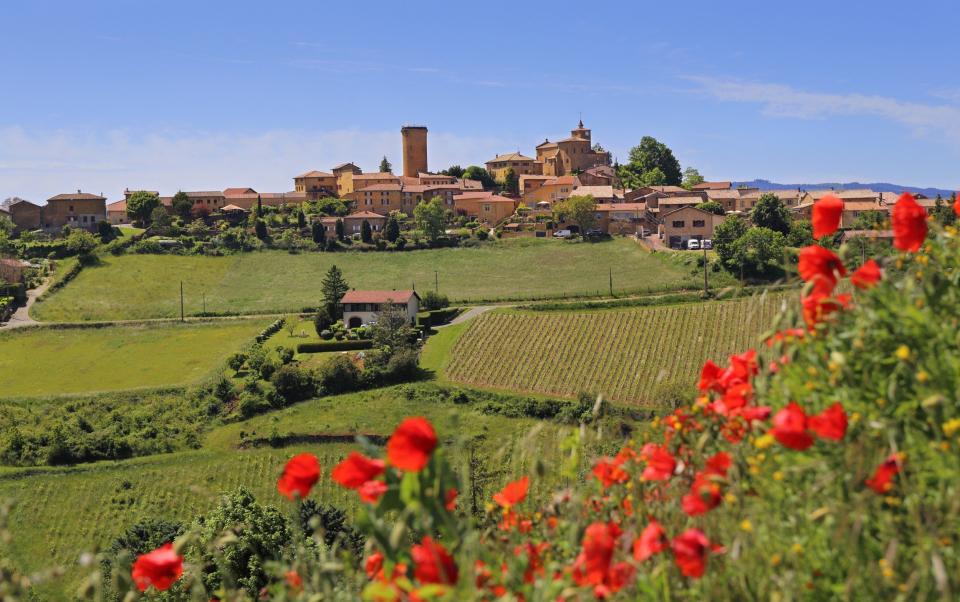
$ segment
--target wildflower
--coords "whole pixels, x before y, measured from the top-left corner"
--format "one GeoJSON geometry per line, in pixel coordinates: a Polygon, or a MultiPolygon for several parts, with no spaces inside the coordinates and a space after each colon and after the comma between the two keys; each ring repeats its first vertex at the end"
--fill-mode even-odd
{"type": "Polygon", "coordinates": [[[633,568],[628,564],[623,562],[612,564],[613,555],[617,540],[621,534],[620,528],[614,522],[608,523],[596,522],[587,527],[582,544],[582,550],[575,561],[572,571],[573,579],[577,585],[593,585],[596,598],[605,598],[621,589],[633,575],[633,568]]]}
{"type": "Polygon", "coordinates": [[[657,521],[651,520],[649,524],[644,528],[640,535],[635,541],[633,547],[633,556],[638,562],[642,562],[665,549],[668,544],[663,528],[657,521]]]}
{"type": "Polygon", "coordinates": [[[357,489],[361,501],[372,504],[376,503],[379,499],[388,489],[386,483],[380,480],[372,480],[366,482],[357,489]]]}
{"type": "Polygon", "coordinates": [[[685,577],[698,578],[702,576],[706,568],[707,554],[710,549],[710,542],[704,533],[698,529],[690,528],[671,542],[671,546],[676,565],[685,577]]]}
{"type": "Polygon", "coordinates": [[[844,294],[839,295],[834,299],[829,298],[827,295],[820,292],[815,291],[802,299],[802,307],[803,317],[808,327],[812,329],[816,324],[821,322],[831,314],[839,310],[848,306],[850,302],[850,294],[844,294]]]}
{"type": "Polygon", "coordinates": [[[918,371],[916,377],[919,383],[925,383],[929,378],[929,374],[924,370],[919,370],[921,371],[918,371]]]}
{"type": "Polygon", "coordinates": [[[319,480],[320,472],[319,460],[314,455],[306,453],[293,457],[286,465],[277,485],[278,492],[292,500],[295,493],[302,499],[306,497],[315,483],[319,480]]]}
{"type": "Polygon", "coordinates": [[[845,435],[847,428],[847,418],[846,413],[840,403],[836,402],[824,411],[817,415],[810,417],[808,422],[809,428],[821,438],[835,440],[841,440],[845,435]]]}
{"type": "Polygon", "coordinates": [[[139,591],[144,592],[151,586],[160,591],[164,591],[170,588],[181,576],[183,572],[183,557],[178,555],[173,549],[172,543],[167,543],[162,546],[148,553],[139,556],[132,566],[131,576],[139,591]]]}
{"type": "Polygon", "coordinates": [[[879,265],[875,260],[870,259],[851,274],[851,283],[859,289],[867,289],[873,286],[880,281],[882,274],[879,265]]]}
{"type": "Polygon", "coordinates": [[[350,453],[348,457],[334,468],[331,473],[332,480],[349,489],[357,489],[365,483],[374,479],[385,471],[385,463],[381,460],[371,459],[355,451],[350,453]]]}
{"type": "Polygon", "coordinates": [[[288,586],[292,589],[298,591],[302,588],[302,579],[298,573],[294,570],[285,572],[285,580],[288,586]]]}
{"type": "Polygon", "coordinates": [[[784,477],[784,473],[783,472],[779,470],[774,472],[772,476],[775,481],[782,481],[784,477]]]}
{"type": "Polygon", "coordinates": [[[951,437],[959,431],[960,431],[960,418],[954,418],[943,423],[942,428],[944,433],[947,437],[951,437]]]}
{"type": "Polygon", "coordinates": [[[900,345],[895,353],[896,357],[901,361],[905,361],[909,360],[911,356],[911,352],[909,347],[905,345],[900,345]]]}
{"type": "Polygon", "coordinates": [[[641,478],[646,481],[660,481],[669,479],[672,475],[676,466],[676,460],[665,447],[653,444],[646,444],[642,451],[641,456],[647,460],[647,465],[642,474],[641,478]]]}
{"type": "Polygon", "coordinates": [[[436,542],[429,536],[424,536],[419,545],[414,545],[411,549],[411,555],[414,565],[414,576],[420,583],[449,584],[455,584],[458,579],[458,569],[455,561],[443,545],[436,542]]]}
{"type": "Polygon", "coordinates": [[[777,567],[781,563],[782,559],[781,555],[778,553],[776,553],[771,556],[770,561],[771,566],[777,567]]]}
{"type": "Polygon", "coordinates": [[[629,479],[629,474],[620,467],[619,462],[606,457],[600,459],[594,466],[592,472],[595,478],[601,481],[604,489],[608,488],[614,484],[619,483],[623,483],[629,479]]]}
{"type": "Polygon", "coordinates": [[[813,237],[817,239],[834,233],[839,227],[844,205],[843,201],[834,195],[826,195],[814,204],[812,212],[813,237]]]}
{"type": "Polygon", "coordinates": [[[794,402],[790,402],[786,407],[777,412],[773,419],[773,428],[770,433],[785,447],[798,450],[805,450],[813,444],[813,438],[807,430],[807,417],[802,408],[794,402]]]}
{"type": "Polygon", "coordinates": [[[889,491],[893,486],[892,481],[893,477],[901,471],[902,458],[901,454],[895,453],[888,456],[880,466],[876,470],[874,474],[871,478],[866,480],[866,485],[879,494],[883,494],[889,491]]]}
{"type": "Polygon", "coordinates": [[[382,573],[384,561],[384,556],[379,552],[375,552],[368,557],[365,564],[365,571],[369,579],[373,579],[382,573]]]}
{"type": "Polygon", "coordinates": [[[757,438],[754,442],[754,446],[758,449],[766,449],[773,445],[775,439],[772,434],[768,433],[757,438]]]}
{"type": "Polygon", "coordinates": [[[953,206],[954,211],[957,216],[960,217],[960,194],[958,194],[953,206]]]}
{"type": "Polygon", "coordinates": [[[829,295],[837,285],[838,277],[846,275],[846,270],[840,258],[833,252],[817,245],[811,245],[802,249],[799,254],[798,272],[803,280],[812,283],[814,293],[829,295]]]}
{"type": "Polygon", "coordinates": [[[445,509],[449,512],[453,512],[456,508],[456,503],[458,495],[458,492],[456,488],[451,488],[446,492],[445,497],[445,509]]]}
{"type": "Polygon", "coordinates": [[[751,521],[748,519],[744,519],[740,524],[740,529],[746,532],[751,532],[753,531],[753,527],[751,521]]]}
{"type": "Polygon", "coordinates": [[[894,246],[901,251],[916,252],[921,246],[927,235],[926,210],[918,204],[912,195],[908,193],[903,193],[895,205],[892,212],[892,227],[894,235],[894,246]]]}
{"type": "Polygon", "coordinates": [[[493,500],[502,507],[508,510],[513,506],[523,501],[527,495],[529,484],[529,477],[524,477],[520,479],[509,483],[499,492],[493,496],[493,500]]]}
{"type": "Polygon", "coordinates": [[[430,422],[421,417],[406,418],[394,432],[386,446],[388,459],[392,465],[401,470],[412,472],[420,471],[427,465],[433,452],[437,445],[437,437],[430,422]]]}
{"type": "Polygon", "coordinates": [[[524,582],[529,584],[534,582],[536,576],[543,575],[544,571],[542,560],[542,554],[550,545],[544,541],[538,544],[527,542],[513,549],[516,557],[526,552],[528,562],[527,567],[524,573],[524,582]]]}
{"type": "Polygon", "coordinates": [[[803,550],[803,549],[802,545],[798,543],[794,543],[791,548],[792,552],[797,555],[802,554],[803,550]]]}

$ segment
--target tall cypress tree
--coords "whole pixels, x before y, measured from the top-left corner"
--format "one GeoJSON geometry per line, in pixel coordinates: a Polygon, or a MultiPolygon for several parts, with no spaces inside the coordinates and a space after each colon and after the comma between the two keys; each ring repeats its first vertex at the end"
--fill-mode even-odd
{"type": "Polygon", "coordinates": [[[335,320],[342,318],[342,313],[340,304],[340,300],[349,289],[349,285],[344,278],[341,270],[335,265],[331,265],[321,283],[322,296],[323,304],[327,309],[331,317],[335,320]]]}
{"type": "Polygon", "coordinates": [[[322,248],[325,244],[326,240],[325,229],[321,221],[317,220],[312,223],[311,230],[312,238],[315,243],[322,248]]]}

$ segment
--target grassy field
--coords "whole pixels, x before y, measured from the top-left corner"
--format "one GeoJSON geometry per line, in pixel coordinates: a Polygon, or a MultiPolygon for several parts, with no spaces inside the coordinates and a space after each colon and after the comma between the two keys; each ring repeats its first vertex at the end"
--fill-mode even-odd
{"type": "MultiPolygon", "coordinates": [[[[65,468],[0,469],[0,499],[15,502],[8,521],[9,541],[0,542],[0,556],[8,556],[21,568],[32,571],[57,565],[68,570],[62,584],[42,586],[40,592],[45,599],[64,599],[64,587],[75,588],[84,572],[76,564],[81,552],[110,544],[124,529],[142,518],[151,517],[185,521],[215,504],[218,494],[243,486],[254,492],[261,501],[287,508],[291,507],[276,493],[275,484],[284,462],[294,454],[309,450],[318,455],[325,475],[312,495],[321,502],[351,509],[357,497],[329,481],[329,470],[355,446],[351,443],[299,444],[279,449],[265,448],[238,449],[243,438],[266,438],[273,430],[282,436],[293,435],[362,433],[388,435],[406,415],[425,415],[434,423],[447,452],[459,468],[465,463],[463,432],[477,438],[478,452],[496,471],[482,490],[484,499],[510,475],[530,472],[533,457],[548,463],[557,458],[559,443],[569,430],[549,423],[532,432],[538,421],[483,414],[470,405],[455,405],[432,385],[408,385],[305,402],[278,412],[214,429],[200,450],[65,468]]],[[[532,495],[545,494],[560,482],[535,479],[531,487],[532,495]]]]}
{"type": "Polygon", "coordinates": [[[0,397],[62,395],[189,384],[204,378],[225,361],[227,356],[251,339],[270,322],[264,319],[245,319],[205,323],[169,324],[142,326],[115,326],[100,328],[31,328],[0,333],[0,397]]]}
{"type": "Polygon", "coordinates": [[[353,288],[402,289],[415,285],[418,290],[432,289],[437,275],[441,292],[456,300],[524,299],[608,293],[611,268],[614,291],[650,292],[698,284],[687,263],[696,257],[679,254],[649,254],[628,238],[593,244],[549,240],[515,239],[477,247],[389,253],[358,252],[290,254],[278,251],[241,254],[227,257],[206,257],[163,255],[104,256],[99,267],[86,268],[72,283],[34,306],[31,314],[40,321],[77,321],[179,317],[181,280],[183,284],[186,313],[191,316],[205,310],[212,312],[255,313],[292,312],[317,305],[322,277],[331,264],[338,265],[353,288]]]}
{"type": "Polygon", "coordinates": [[[540,312],[497,311],[481,315],[460,332],[447,332],[428,342],[424,355],[426,366],[452,381],[497,389],[571,397],[586,392],[622,402],[644,403],[656,398],[660,383],[669,381],[692,386],[705,359],[723,360],[728,355],[756,345],[758,336],[769,328],[774,318],[781,310],[785,297],[780,294],[733,301],[702,303],[624,310],[604,310],[573,312],[540,312]]]}

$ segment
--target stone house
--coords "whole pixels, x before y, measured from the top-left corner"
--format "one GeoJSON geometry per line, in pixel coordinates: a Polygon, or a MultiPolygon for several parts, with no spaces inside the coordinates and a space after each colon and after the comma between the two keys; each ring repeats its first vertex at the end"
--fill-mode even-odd
{"type": "Polygon", "coordinates": [[[353,290],[346,293],[340,300],[343,310],[343,322],[349,328],[355,328],[376,322],[378,316],[386,307],[391,306],[403,308],[411,323],[415,323],[421,300],[418,294],[412,290],[393,291],[353,290]]]}

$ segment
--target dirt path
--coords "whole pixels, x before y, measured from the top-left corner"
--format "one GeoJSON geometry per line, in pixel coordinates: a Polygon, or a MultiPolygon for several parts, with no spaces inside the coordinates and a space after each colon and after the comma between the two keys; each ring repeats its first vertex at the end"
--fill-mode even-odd
{"type": "Polygon", "coordinates": [[[49,287],[53,280],[49,278],[38,287],[27,292],[27,298],[26,303],[15,311],[8,322],[0,326],[0,330],[5,329],[11,329],[39,324],[40,323],[30,317],[29,312],[31,308],[36,301],[49,287]]]}
{"type": "Polygon", "coordinates": [[[472,307],[467,311],[462,313],[448,323],[443,325],[439,325],[434,328],[438,329],[464,322],[480,315],[494,309],[508,307],[513,307],[513,305],[485,305],[472,307]]]}

